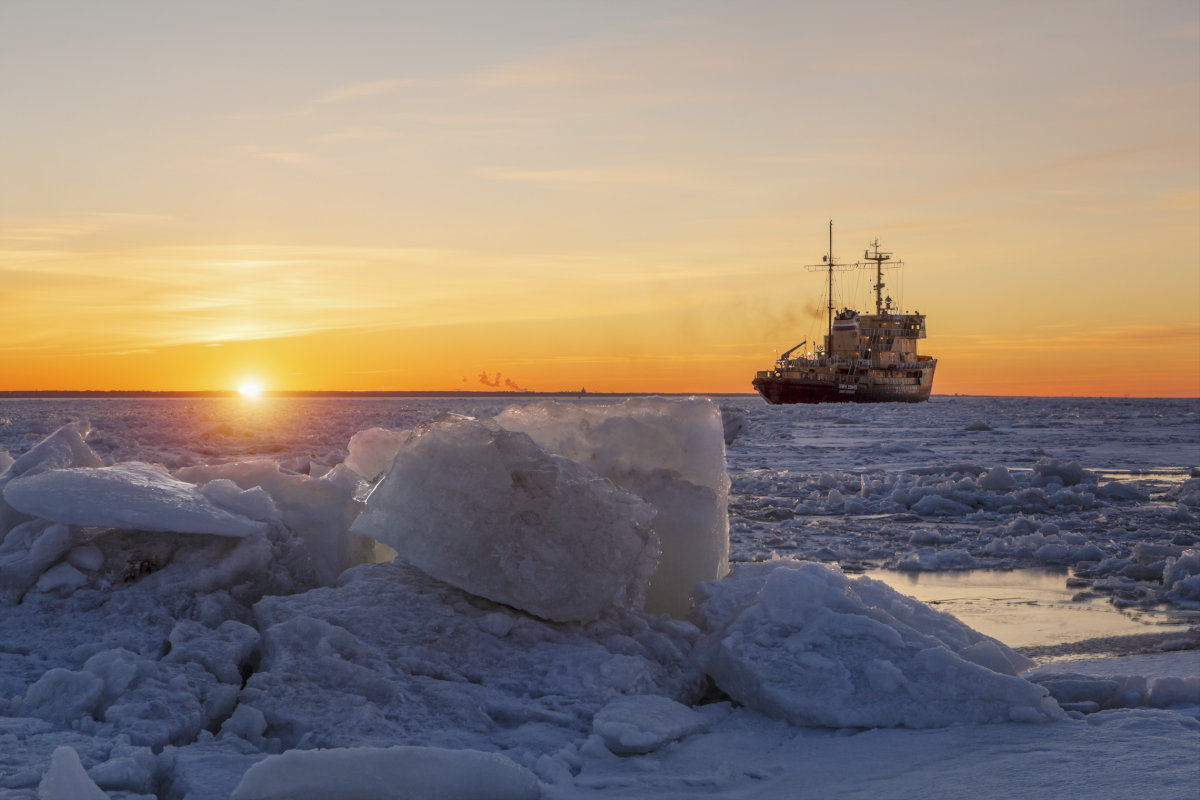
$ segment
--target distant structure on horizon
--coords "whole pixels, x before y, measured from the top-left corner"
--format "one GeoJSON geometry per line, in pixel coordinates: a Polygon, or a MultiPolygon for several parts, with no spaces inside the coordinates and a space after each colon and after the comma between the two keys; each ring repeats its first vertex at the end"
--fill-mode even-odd
{"type": "MultiPolygon", "coordinates": [[[[918,312],[908,313],[893,310],[892,297],[883,297],[883,271],[893,254],[880,250],[878,238],[864,254],[864,261],[875,263],[875,314],[864,314],[846,307],[834,315],[834,273],[868,266],[861,262],[838,265],[832,253],[832,219],[829,224],[829,251],[821,264],[807,267],[826,271],[828,278],[828,330],[823,344],[814,346],[814,351],[804,351],[807,340],[784,352],[771,370],[758,371],[751,384],[769,404],[848,402],[866,403],[889,402],[922,402],[930,397],[937,360],[930,356],[917,354],[917,340],[926,338],[926,317],[918,312]]],[[[892,261],[885,268],[898,268],[904,262],[892,261]]]]}

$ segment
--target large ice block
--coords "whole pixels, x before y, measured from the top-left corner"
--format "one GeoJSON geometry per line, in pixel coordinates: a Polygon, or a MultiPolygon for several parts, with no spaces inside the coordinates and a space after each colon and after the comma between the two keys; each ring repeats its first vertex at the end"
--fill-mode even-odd
{"type": "Polygon", "coordinates": [[[348,454],[344,463],[357,474],[367,480],[373,480],[384,471],[401,445],[410,435],[408,431],[397,431],[376,427],[354,433],[348,444],[348,454]]]}
{"type": "Polygon", "coordinates": [[[50,470],[74,467],[101,467],[104,463],[85,441],[91,429],[90,422],[80,421],[64,425],[36,444],[33,448],[10,463],[0,475],[0,535],[23,522],[29,518],[14,509],[3,499],[3,488],[12,481],[50,470]]]}
{"type": "Polygon", "coordinates": [[[701,586],[697,620],[707,632],[696,651],[703,667],[724,692],[749,707],[799,726],[937,728],[961,722],[1043,721],[1062,717],[1062,711],[1044,689],[1010,673],[1029,664],[1023,657],[956,620],[866,577],[854,580],[820,563],[783,560],[739,566],[729,578],[701,586]]]}
{"type": "Polygon", "coordinates": [[[662,558],[647,591],[646,611],[684,617],[690,606],[694,584],[721,577],[728,571],[728,504],[729,480],[725,464],[725,432],[719,408],[708,398],[634,398],[612,405],[570,404],[549,401],[512,406],[495,419],[504,428],[525,432],[544,448],[579,462],[654,505],[657,513],[652,525],[661,542],[662,558]]]}
{"type": "Polygon", "coordinates": [[[318,579],[325,585],[332,585],[344,568],[373,559],[374,543],[348,533],[349,526],[360,509],[353,495],[360,481],[359,476],[348,468],[340,465],[319,478],[282,471],[276,462],[262,459],[215,465],[186,467],[176,471],[175,478],[202,485],[202,492],[213,496],[213,487],[229,482],[246,492],[258,491],[277,507],[284,524],[300,538],[311,557],[318,579]]]}
{"type": "Polygon", "coordinates": [[[649,526],[654,508],[574,461],[546,453],[526,435],[465,418],[440,420],[418,431],[398,451],[383,479],[376,485],[350,531],[389,544],[404,559],[429,574],[469,592],[556,621],[590,620],[611,608],[640,608],[659,553],[649,526]]]}
{"type": "MultiPolygon", "coordinates": [[[[122,528],[137,530],[211,534],[240,537],[267,532],[267,523],[221,507],[196,486],[172,478],[160,468],[139,462],[128,462],[110,467],[54,469],[14,480],[3,488],[3,497],[16,510],[43,519],[70,525],[122,528]]],[[[238,504],[240,509],[265,505],[247,500],[238,504]]]]}

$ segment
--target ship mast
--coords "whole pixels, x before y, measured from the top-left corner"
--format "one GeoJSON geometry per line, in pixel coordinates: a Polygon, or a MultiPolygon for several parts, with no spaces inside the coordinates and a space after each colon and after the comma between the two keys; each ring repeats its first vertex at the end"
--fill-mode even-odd
{"type": "MultiPolygon", "coordinates": [[[[883,262],[891,260],[892,252],[880,252],[879,247],[879,241],[877,237],[871,244],[875,252],[865,251],[864,260],[874,261],[876,265],[876,282],[873,287],[876,295],[876,315],[881,315],[883,311],[882,291],[885,285],[882,279],[883,262]]],[[[888,265],[888,268],[900,267],[903,263],[898,261],[888,265]]]]}
{"type": "Polygon", "coordinates": [[[806,269],[813,270],[827,270],[828,292],[828,302],[827,306],[828,322],[826,341],[826,352],[831,351],[832,336],[833,300],[833,271],[843,271],[856,268],[858,264],[850,265],[836,264],[832,249],[833,219],[829,221],[829,249],[827,254],[823,259],[823,263],[819,265],[806,265],[806,269]]]}
{"type": "Polygon", "coordinates": [[[827,335],[832,336],[832,322],[833,300],[832,296],[833,288],[833,274],[834,260],[832,250],[832,242],[833,220],[831,219],[829,223],[829,246],[826,258],[828,265],[828,330],[827,335]]]}

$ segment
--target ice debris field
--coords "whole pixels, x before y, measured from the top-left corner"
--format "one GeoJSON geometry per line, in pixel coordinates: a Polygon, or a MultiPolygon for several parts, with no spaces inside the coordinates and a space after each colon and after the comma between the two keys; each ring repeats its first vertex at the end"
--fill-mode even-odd
{"type": "Polygon", "coordinates": [[[917,406],[772,407],[741,397],[609,401],[337,399],[0,400],[0,797],[69,800],[330,798],[961,797],[1139,796],[1193,798],[1200,795],[1200,476],[1200,401],[937,398],[917,406]],[[1134,627],[1104,638],[1057,637],[1039,647],[1014,648],[870,576],[1023,573],[1057,574],[1073,599],[1134,627]]]}

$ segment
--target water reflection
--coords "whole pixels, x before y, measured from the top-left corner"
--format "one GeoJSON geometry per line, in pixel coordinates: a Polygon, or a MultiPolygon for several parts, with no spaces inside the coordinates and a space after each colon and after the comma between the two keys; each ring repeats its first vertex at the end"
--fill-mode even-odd
{"type": "Polygon", "coordinates": [[[1090,639],[1151,633],[1185,632],[1188,628],[1188,616],[1182,612],[1117,608],[1105,599],[1072,600],[1078,590],[1066,587],[1066,570],[1038,569],[1020,569],[1007,571],[974,570],[958,572],[914,572],[887,570],[875,570],[864,573],[959,619],[966,624],[1015,648],[1078,642],[1090,639]]]}

